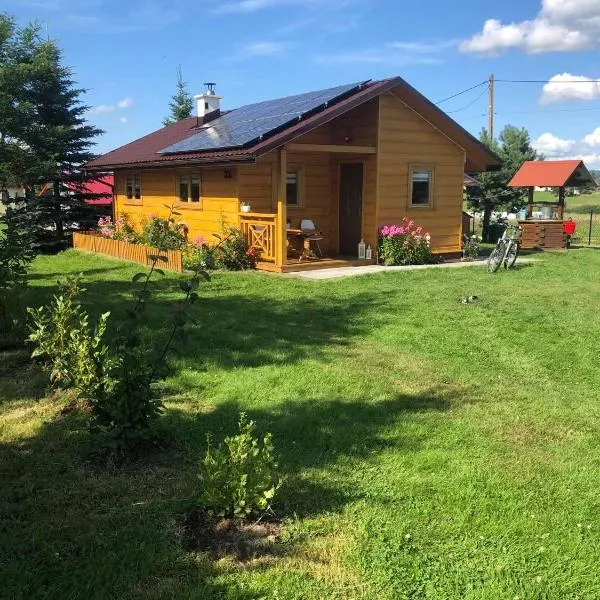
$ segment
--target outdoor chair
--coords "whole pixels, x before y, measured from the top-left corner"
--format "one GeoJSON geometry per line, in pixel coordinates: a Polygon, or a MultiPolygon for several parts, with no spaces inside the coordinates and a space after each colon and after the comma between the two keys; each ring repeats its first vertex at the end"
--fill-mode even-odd
{"type": "Polygon", "coordinates": [[[322,258],[323,254],[320,247],[319,242],[325,239],[323,234],[319,231],[317,229],[313,221],[309,219],[302,219],[300,226],[305,238],[309,244],[314,244],[318,252],[318,256],[322,258]]]}

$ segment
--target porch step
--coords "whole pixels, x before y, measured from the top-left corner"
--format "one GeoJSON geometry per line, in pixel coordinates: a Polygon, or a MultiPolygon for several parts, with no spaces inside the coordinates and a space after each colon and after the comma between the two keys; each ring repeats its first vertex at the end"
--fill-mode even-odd
{"type": "Polygon", "coordinates": [[[272,263],[264,261],[258,261],[256,268],[259,270],[282,273],[286,273],[324,269],[343,267],[364,266],[375,264],[374,260],[367,260],[335,258],[325,259],[288,262],[288,264],[279,267],[272,263]]]}

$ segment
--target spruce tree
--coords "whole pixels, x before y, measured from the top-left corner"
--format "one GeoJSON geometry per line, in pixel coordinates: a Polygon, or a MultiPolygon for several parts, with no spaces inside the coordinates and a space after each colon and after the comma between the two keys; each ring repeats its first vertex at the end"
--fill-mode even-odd
{"type": "Polygon", "coordinates": [[[188,92],[186,83],[183,79],[181,68],[180,65],[177,69],[177,90],[169,104],[170,111],[170,115],[163,120],[163,125],[166,126],[189,117],[192,116],[194,105],[193,96],[188,92]]]}
{"type": "Polygon", "coordinates": [[[23,140],[32,151],[36,160],[35,170],[29,173],[28,182],[38,184],[40,192],[37,199],[41,225],[53,227],[56,242],[63,242],[67,224],[83,221],[93,210],[84,201],[91,197],[85,190],[85,183],[93,179],[82,171],[81,166],[96,155],[90,150],[95,138],[103,132],[86,122],[85,115],[88,108],[80,99],[85,90],[77,88],[70,69],[62,65],[61,51],[52,40],[39,43],[33,62],[35,77],[25,94],[26,101],[33,111],[33,119],[23,133],[23,140]]]}

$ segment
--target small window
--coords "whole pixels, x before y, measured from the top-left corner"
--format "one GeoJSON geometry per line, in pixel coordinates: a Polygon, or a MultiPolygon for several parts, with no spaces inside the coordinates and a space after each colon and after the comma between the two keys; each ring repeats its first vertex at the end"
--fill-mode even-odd
{"type": "Polygon", "coordinates": [[[298,172],[288,172],[286,180],[286,203],[288,207],[300,207],[300,177],[298,172]]]}
{"type": "Polygon", "coordinates": [[[180,202],[188,203],[199,205],[201,196],[201,183],[199,175],[181,175],[179,178],[179,198],[180,202]]]}
{"type": "Polygon", "coordinates": [[[141,200],[141,174],[135,174],[133,175],[128,175],[126,178],[126,196],[128,200],[141,200]]]}
{"type": "Polygon", "coordinates": [[[411,206],[416,207],[432,207],[433,177],[433,169],[425,167],[413,167],[411,170],[411,178],[410,182],[411,186],[410,192],[411,206]]]}

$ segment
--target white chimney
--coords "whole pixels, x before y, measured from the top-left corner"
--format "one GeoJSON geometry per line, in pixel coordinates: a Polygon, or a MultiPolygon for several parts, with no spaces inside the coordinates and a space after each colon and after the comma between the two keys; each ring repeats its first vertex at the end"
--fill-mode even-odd
{"type": "Polygon", "coordinates": [[[194,96],[197,103],[197,115],[200,119],[215,111],[220,109],[220,103],[223,97],[216,95],[214,88],[216,84],[212,82],[204,83],[207,89],[204,93],[194,96]]]}

